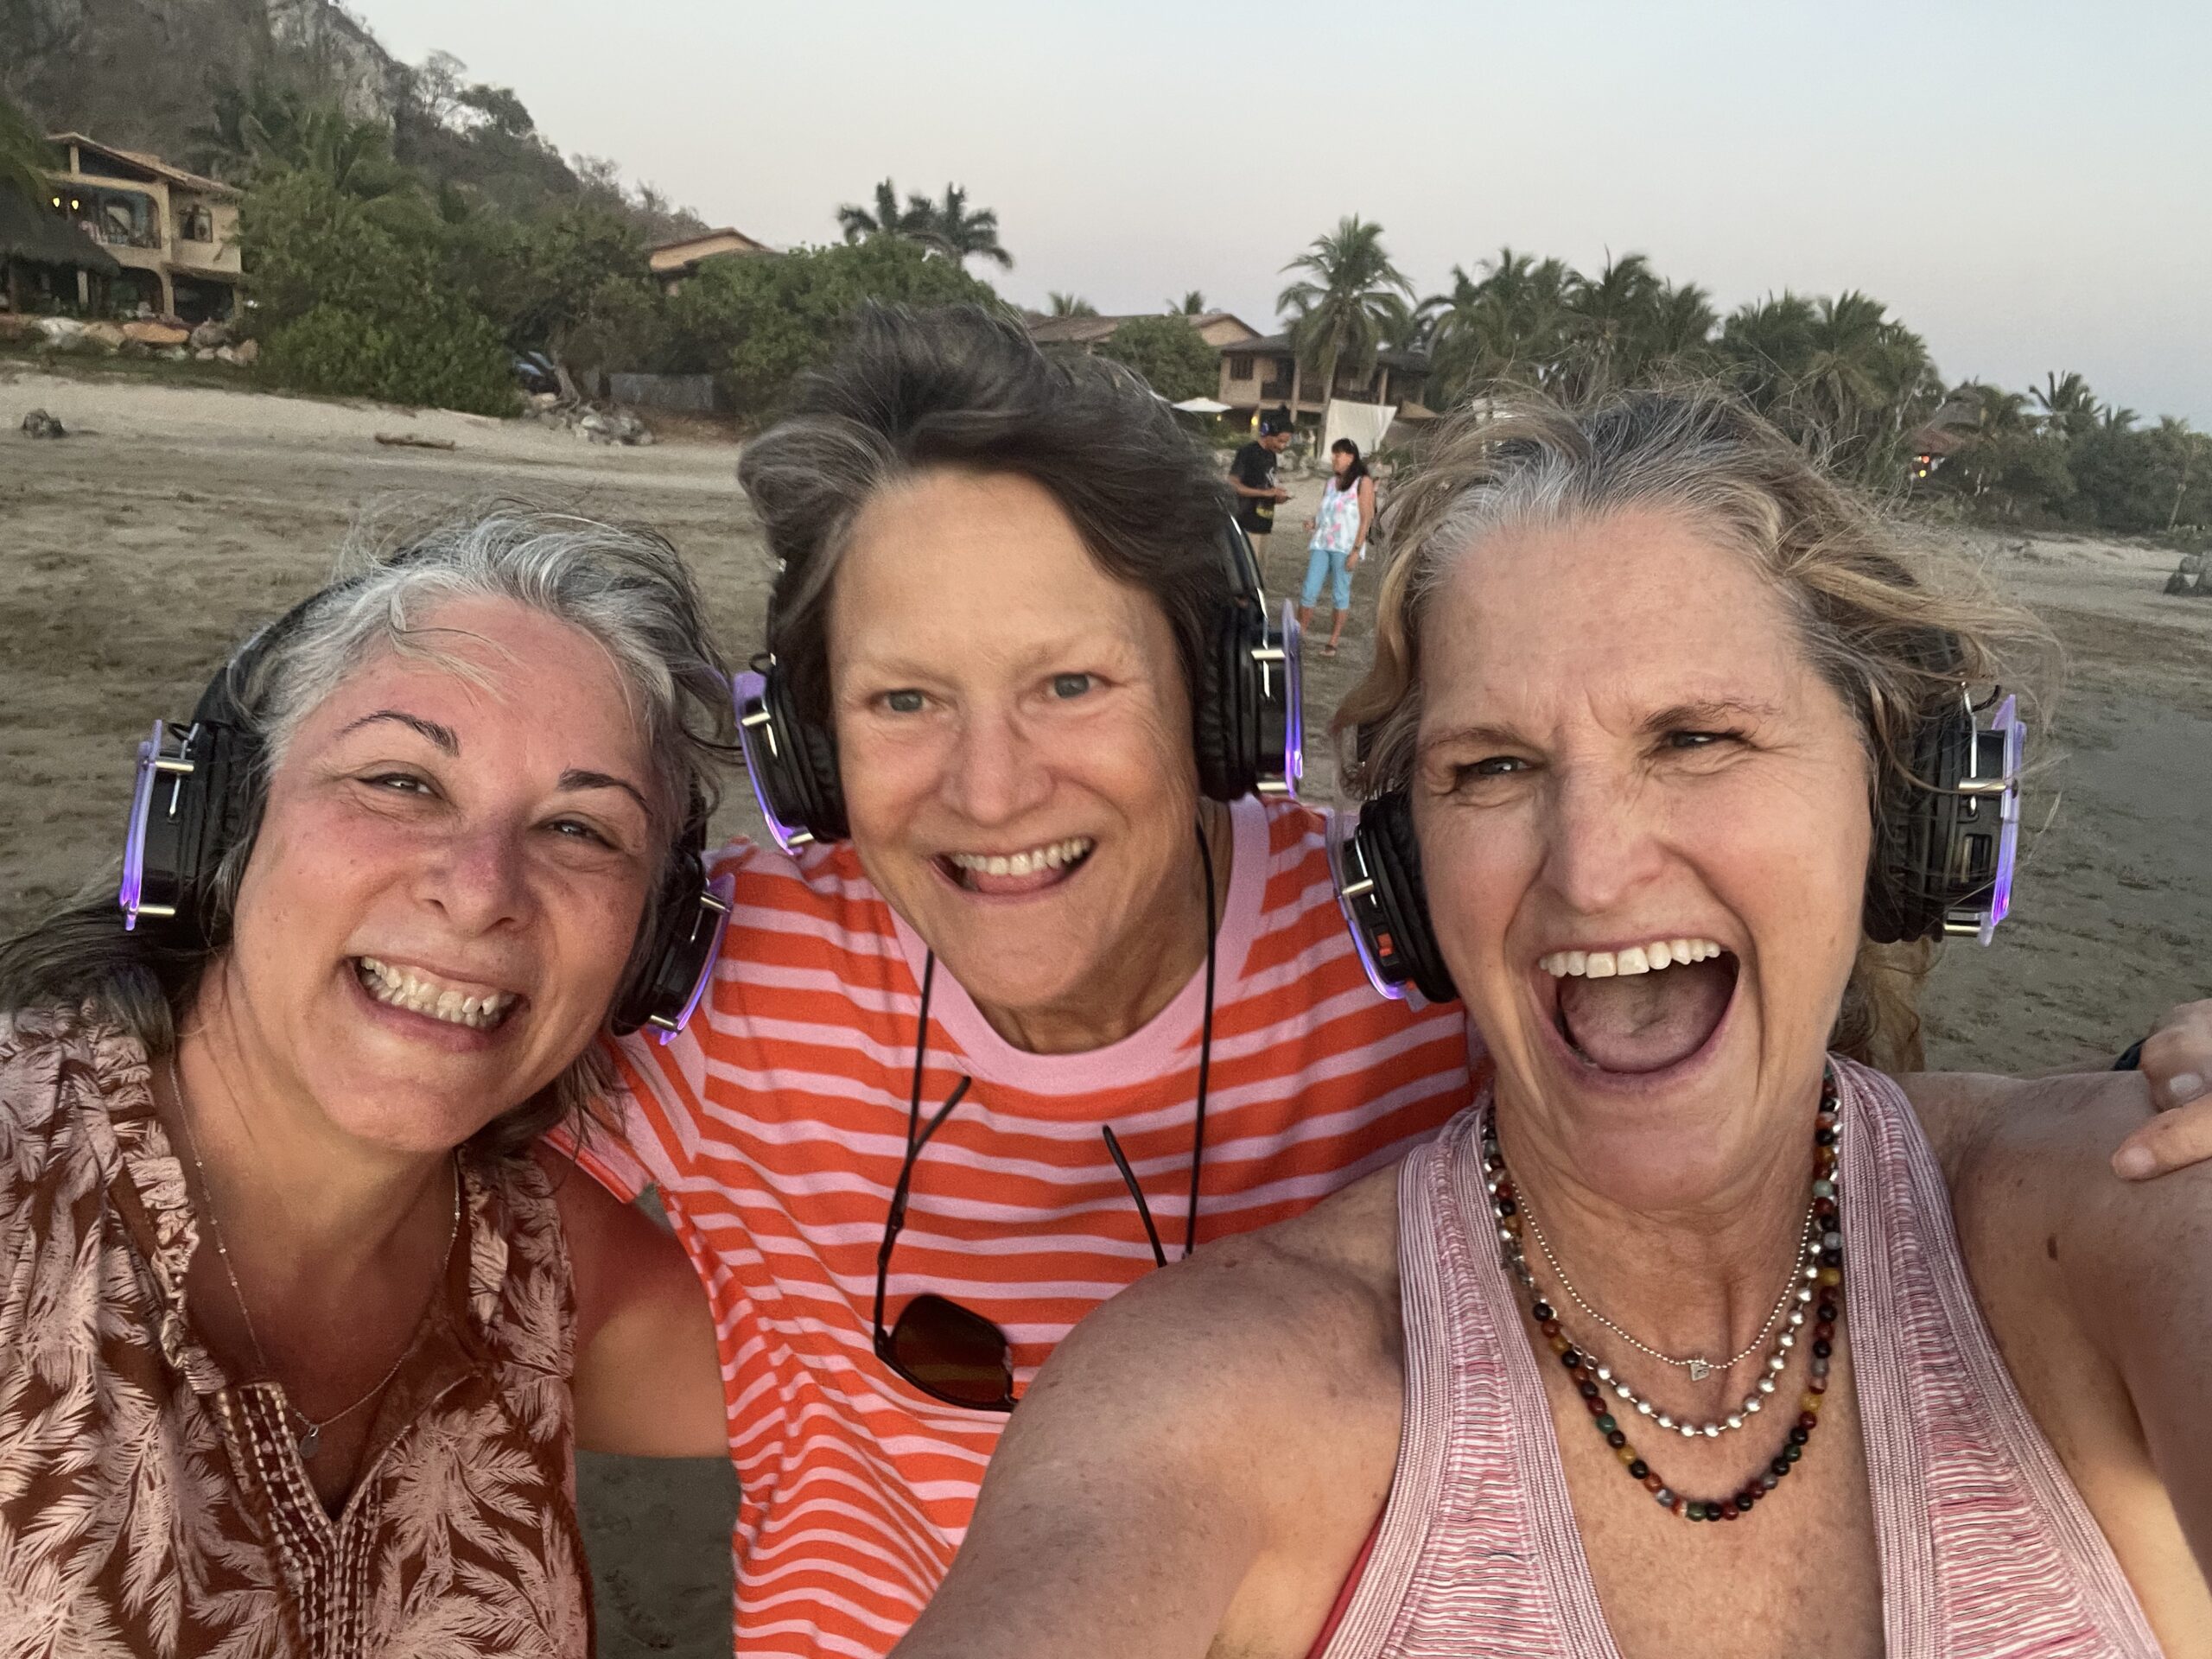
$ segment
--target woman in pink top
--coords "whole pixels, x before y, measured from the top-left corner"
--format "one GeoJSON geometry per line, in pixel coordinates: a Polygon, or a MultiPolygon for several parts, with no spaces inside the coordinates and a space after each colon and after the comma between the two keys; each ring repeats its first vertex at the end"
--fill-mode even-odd
{"type": "Polygon", "coordinates": [[[2150,1106],[2136,1077],[1891,1079],[1846,1057],[1878,1037],[1879,943],[1992,928],[2004,912],[2018,759],[2012,705],[1988,694],[2043,638],[2030,618],[1892,545],[1875,519],[1757,418],[1717,399],[1639,393],[1579,415],[1532,406],[1460,428],[1401,495],[1373,676],[1352,701],[1359,780],[1377,796],[1344,861],[1348,905],[1390,974],[1458,990],[1497,1064],[1496,1084],[1436,1141],[1294,1222],[1219,1246],[1120,1297],[1064,1344],[1005,1436],[959,1562],[901,1655],[1646,1655],[2089,1656],[2212,1653],[2212,1172],[2125,1189],[2108,1157],[2150,1106]]]}

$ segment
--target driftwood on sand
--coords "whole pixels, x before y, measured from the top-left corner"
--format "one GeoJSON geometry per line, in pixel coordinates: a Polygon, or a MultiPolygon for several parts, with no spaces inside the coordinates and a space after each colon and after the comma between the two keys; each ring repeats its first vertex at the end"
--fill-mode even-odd
{"type": "Polygon", "coordinates": [[[438,439],[401,434],[376,433],[373,439],[378,445],[453,452],[458,448],[454,440],[438,439]]]}

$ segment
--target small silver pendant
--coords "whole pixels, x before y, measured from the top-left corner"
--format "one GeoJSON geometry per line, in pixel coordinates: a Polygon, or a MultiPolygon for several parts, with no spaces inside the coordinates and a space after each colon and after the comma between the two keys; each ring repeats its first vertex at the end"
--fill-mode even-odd
{"type": "Polygon", "coordinates": [[[310,1424],[296,1442],[296,1449],[302,1462],[312,1461],[319,1451],[321,1429],[319,1426],[310,1424]]]}
{"type": "Polygon", "coordinates": [[[1687,1363],[1688,1376],[1692,1381],[1702,1381],[1709,1375],[1713,1368],[1708,1362],[1700,1357],[1691,1357],[1687,1363]]]}

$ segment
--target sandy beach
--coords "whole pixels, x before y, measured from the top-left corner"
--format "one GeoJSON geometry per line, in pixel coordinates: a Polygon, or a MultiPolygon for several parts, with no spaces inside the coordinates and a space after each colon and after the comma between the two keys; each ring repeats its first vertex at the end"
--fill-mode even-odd
{"type": "MultiPolygon", "coordinates": [[[[734,482],[736,446],[694,439],[615,449],[525,423],[112,379],[67,378],[0,363],[0,926],[17,926],[97,873],[118,847],[133,747],[157,716],[181,718],[229,643],[325,580],[349,534],[384,540],[446,505],[489,495],[644,524],[665,534],[696,563],[732,657],[756,648],[767,572],[760,536],[734,482]],[[73,436],[33,442],[16,429],[35,406],[59,416],[73,436]],[[378,432],[452,441],[452,451],[384,448],[378,432]]],[[[2037,750],[2047,764],[2031,798],[2014,920],[1991,951],[1951,948],[1925,1007],[1932,1064],[2018,1071],[2116,1052],[2169,1003],[2212,988],[2212,601],[2161,596],[2173,555],[2144,544],[2076,537],[1949,531],[2005,588],[2039,608],[2068,647],[2072,674],[2037,750]]],[[[735,1493],[726,1467],[587,1459],[579,1484],[601,1593],[601,1652],[608,1656],[728,1651],[728,1525],[735,1493]]],[[[1353,625],[1338,658],[1306,653],[1309,798],[1333,797],[1325,716],[1365,664],[1376,572],[1357,572],[1353,625]]],[[[1294,588],[1304,568],[1303,519],[1317,486],[1308,480],[1285,509],[1268,563],[1271,589],[1294,588]]],[[[742,778],[731,778],[717,829],[747,833],[753,812],[742,778]]]]}

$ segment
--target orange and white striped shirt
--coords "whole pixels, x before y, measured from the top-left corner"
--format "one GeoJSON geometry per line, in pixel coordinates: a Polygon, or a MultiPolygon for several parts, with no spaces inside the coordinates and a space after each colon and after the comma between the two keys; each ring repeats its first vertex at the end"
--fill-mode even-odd
{"type": "MultiPolygon", "coordinates": [[[[810,849],[799,861],[738,842],[711,861],[736,877],[736,905],[709,999],[676,1042],[626,1041],[619,1056],[627,1094],[621,1142],[596,1135],[582,1155],[597,1178],[626,1197],[654,1185],[715,1303],[741,1503],[734,1537],[737,1651],[748,1655],[882,1656],[902,1637],[950,1564],[1005,1416],[938,1403],[890,1373],[872,1351],[874,1262],[906,1144],[924,947],[867,880],[849,845],[810,849]]],[[[1068,1056],[1027,1053],[999,1038],[952,976],[938,973],[932,991],[921,1109],[925,1120],[964,1076],[973,1085],[916,1162],[906,1223],[892,1260],[886,1323],[916,1294],[932,1290],[998,1322],[1014,1343],[1017,1392],[1074,1323],[1154,1266],[1141,1219],[1100,1134],[1114,1127],[1172,1254],[1184,1235],[1205,985],[1201,972],[1145,1027],[1101,1050],[1068,1056]]],[[[1198,1226],[1200,1242],[1288,1218],[1430,1136],[1472,1098],[1469,1034],[1458,1005],[1419,1008],[1378,998],[1364,977],[1332,893],[1320,813],[1248,798],[1233,805],[1235,857],[1217,937],[1217,982],[1198,1226]]]]}

